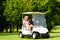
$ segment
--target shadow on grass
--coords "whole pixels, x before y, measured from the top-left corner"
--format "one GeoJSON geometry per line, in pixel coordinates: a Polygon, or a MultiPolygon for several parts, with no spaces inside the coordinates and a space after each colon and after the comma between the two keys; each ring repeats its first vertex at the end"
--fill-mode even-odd
{"type": "Polygon", "coordinates": [[[34,39],[31,37],[32,38],[25,37],[20,39],[31,39],[35,40],[42,39],[51,39],[49,38],[40,38],[34,39]]]}
{"type": "Polygon", "coordinates": [[[60,32],[51,32],[53,35],[50,36],[50,38],[55,38],[60,37],[60,32]]]}
{"type": "Polygon", "coordinates": [[[25,39],[24,38],[36,40],[39,39],[50,39],[48,38],[39,37],[36,39],[32,39],[34,38],[26,36],[23,38],[21,39],[25,39]]]}
{"type": "Polygon", "coordinates": [[[52,33],[60,33],[60,32],[49,32],[52,33]]]}
{"type": "Polygon", "coordinates": [[[18,35],[18,33],[0,33],[0,36],[5,36],[14,35],[18,35]]]}
{"type": "Polygon", "coordinates": [[[60,36],[52,36],[49,38],[55,38],[60,37],[60,36]]]}

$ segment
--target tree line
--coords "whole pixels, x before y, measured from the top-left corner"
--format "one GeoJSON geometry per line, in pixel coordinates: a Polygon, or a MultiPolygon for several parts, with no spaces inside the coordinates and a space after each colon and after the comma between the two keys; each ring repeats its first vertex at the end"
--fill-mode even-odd
{"type": "Polygon", "coordinates": [[[5,29],[7,33],[9,28],[10,29],[9,32],[13,32],[15,27],[17,31],[18,33],[18,31],[21,27],[22,23],[21,25],[22,21],[22,15],[20,15],[24,12],[45,12],[47,14],[45,16],[47,21],[46,24],[47,22],[47,27],[49,30],[49,31],[56,25],[60,25],[60,0],[0,0],[0,32],[4,32],[5,29]]]}

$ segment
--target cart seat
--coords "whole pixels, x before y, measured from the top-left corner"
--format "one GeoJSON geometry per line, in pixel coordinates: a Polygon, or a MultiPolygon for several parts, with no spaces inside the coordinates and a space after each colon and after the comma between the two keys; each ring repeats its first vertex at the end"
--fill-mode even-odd
{"type": "Polygon", "coordinates": [[[22,29],[24,30],[28,30],[28,28],[26,26],[22,25],[22,29]]]}

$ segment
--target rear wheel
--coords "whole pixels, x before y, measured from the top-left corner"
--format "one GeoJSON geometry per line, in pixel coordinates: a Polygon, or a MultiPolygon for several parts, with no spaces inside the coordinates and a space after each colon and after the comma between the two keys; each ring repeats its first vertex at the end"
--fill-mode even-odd
{"type": "Polygon", "coordinates": [[[24,37],[22,33],[21,31],[19,34],[20,39],[21,38],[25,38],[24,37]]]}

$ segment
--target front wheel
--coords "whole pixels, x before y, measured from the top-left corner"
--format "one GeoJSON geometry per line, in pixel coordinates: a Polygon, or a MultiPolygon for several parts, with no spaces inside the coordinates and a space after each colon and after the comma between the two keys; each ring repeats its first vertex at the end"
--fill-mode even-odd
{"type": "Polygon", "coordinates": [[[49,38],[51,36],[48,34],[47,33],[46,38],[49,38]]]}
{"type": "Polygon", "coordinates": [[[37,39],[38,37],[38,33],[33,33],[33,36],[32,34],[33,39],[37,39]]]}

